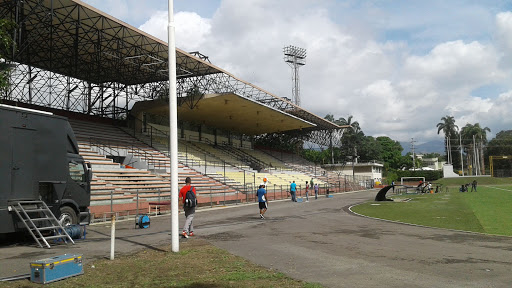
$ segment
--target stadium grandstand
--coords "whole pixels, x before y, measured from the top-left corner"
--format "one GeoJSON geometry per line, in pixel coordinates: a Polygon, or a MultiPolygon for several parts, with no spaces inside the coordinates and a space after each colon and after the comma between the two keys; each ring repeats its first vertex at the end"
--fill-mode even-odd
{"type": "MultiPolygon", "coordinates": [[[[90,211],[98,218],[114,213],[122,214],[135,213],[136,209],[160,208],[167,209],[170,195],[169,174],[168,45],[162,41],[80,1],[74,0],[14,0],[0,2],[0,16],[17,24],[12,36],[17,46],[7,58],[11,67],[8,89],[1,92],[0,101],[5,104],[48,111],[68,118],[78,140],[81,155],[91,163],[93,174],[90,211]]],[[[299,194],[303,193],[305,182],[312,179],[321,186],[320,194],[360,189],[364,179],[350,181],[288,152],[254,146],[254,136],[273,133],[295,135],[323,147],[339,146],[344,127],[336,125],[294,104],[286,98],[275,95],[241,79],[212,64],[208,57],[198,52],[186,52],[176,48],[178,115],[178,153],[180,186],[188,176],[199,193],[199,206],[211,206],[254,201],[255,187],[266,180],[271,199],[289,198],[287,191],[292,180],[298,182],[299,194]]]]}

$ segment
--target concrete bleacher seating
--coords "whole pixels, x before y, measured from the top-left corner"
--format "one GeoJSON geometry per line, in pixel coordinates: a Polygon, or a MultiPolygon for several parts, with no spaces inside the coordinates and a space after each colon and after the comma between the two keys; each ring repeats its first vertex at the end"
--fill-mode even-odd
{"type": "MultiPolygon", "coordinates": [[[[91,213],[109,212],[112,203],[114,211],[127,210],[134,210],[137,203],[137,196],[139,201],[138,205],[140,209],[147,209],[148,202],[168,201],[170,197],[170,179],[168,171],[170,166],[169,158],[153,148],[141,142],[113,126],[104,124],[89,123],[72,119],[71,123],[78,140],[81,154],[85,160],[90,162],[93,169],[93,180],[91,184],[91,213]],[[108,153],[119,153],[134,154],[147,163],[149,167],[161,172],[152,172],[147,169],[130,169],[108,158],[103,154],[111,155],[108,153]],[[101,139],[101,143],[109,143],[108,147],[101,147],[95,139],[101,139]],[[145,155],[139,151],[144,151],[145,155]]],[[[178,172],[179,187],[183,186],[186,177],[191,177],[192,183],[198,194],[198,201],[200,205],[206,205],[213,202],[230,201],[237,197],[238,191],[213,179],[203,175],[179,163],[178,172]]]]}
{"type": "MultiPolygon", "coordinates": [[[[134,211],[136,206],[144,211],[150,202],[165,205],[170,200],[170,162],[168,157],[162,152],[137,139],[115,126],[92,122],[73,120],[70,121],[78,140],[81,155],[92,164],[94,178],[91,184],[91,213],[108,213],[111,208],[115,211],[134,211]],[[120,164],[120,159],[115,156],[132,157],[140,164],[136,169],[130,169],[131,162],[120,164]]],[[[257,158],[262,162],[272,164],[272,169],[257,172],[225,150],[210,144],[180,140],[178,147],[178,174],[179,187],[183,186],[186,177],[192,177],[192,184],[198,193],[199,205],[216,205],[223,203],[253,201],[254,186],[258,186],[266,176],[270,188],[276,198],[277,193],[286,198],[289,185],[293,180],[301,187],[312,178],[304,167],[313,165],[296,155],[286,156],[293,159],[290,164],[266,151],[243,149],[245,153],[257,158]],[[247,187],[243,186],[245,169],[247,187]],[[204,166],[205,158],[208,169],[204,166]],[[226,170],[226,176],[222,175],[226,170]]],[[[314,177],[316,183],[323,185],[327,182],[320,177],[314,177]]]]}
{"type": "Polygon", "coordinates": [[[286,165],[286,167],[295,171],[299,171],[307,175],[313,176],[317,178],[326,183],[330,181],[327,179],[335,174],[329,175],[328,171],[313,163],[303,158],[296,154],[282,151],[278,151],[266,149],[259,149],[262,151],[272,156],[281,161],[286,165]]]}
{"type": "Polygon", "coordinates": [[[273,156],[269,154],[264,151],[256,149],[241,149],[242,152],[250,155],[255,158],[259,159],[263,163],[267,164],[267,167],[280,169],[284,169],[288,168],[285,164],[284,162],[273,156]]]}
{"type": "Polygon", "coordinates": [[[197,147],[191,144],[190,144],[183,140],[178,140],[178,153],[179,151],[178,157],[179,161],[188,165],[200,166],[204,166],[205,160],[207,166],[213,166],[218,165],[220,160],[213,155],[204,151],[202,151],[197,147]]]}
{"type": "MultiPolygon", "coordinates": [[[[225,174],[226,178],[236,182],[243,186],[244,183],[252,187],[252,185],[258,186],[262,183],[264,183],[264,178],[267,178],[267,185],[272,187],[277,186],[279,189],[288,190],[289,185],[294,181],[299,185],[305,186],[305,182],[310,181],[312,177],[301,173],[295,172],[283,172],[268,174],[270,173],[246,172],[240,171],[242,172],[226,172],[225,174]],[[244,179],[244,173],[246,174],[244,179]]],[[[317,178],[313,178],[316,184],[323,185],[327,183],[317,178]]],[[[223,177],[225,172],[217,172],[217,174],[223,177]]]]}
{"type": "Polygon", "coordinates": [[[128,154],[133,156],[142,160],[151,168],[165,169],[169,167],[168,158],[157,150],[138,140],[117,127],[105,124],[74,120],[70,119],[70,123],[72,126],[78,141],[80,145],[90,151],[94,151],[100,154],[105,155],[124,156],[128,154]]]}
{"type": "Polygon", "coordinates": [[[114,163],[113,160],[108,158],[104,155],[102,155],[97,152],[92,150],[90,146],[81,142],[79,142],[80,155],[93,166],[96,170],[101,168],[102,169],[107,169],[120,168],[120,164],[118,163],[114,163]]]}
{"type": "Polygon", "coordinates": [[[213,156],[218,159],[216,165],[220,165],[220,163],[225,163],[231,166],[236,167],[240,169],[250,169],[249,165],[240,161],[240,160],[233,156],[221,150],[216,148],[212,145],[206,143],[198,142],[189,142],[189,145],[202,152],[213,156]]]}

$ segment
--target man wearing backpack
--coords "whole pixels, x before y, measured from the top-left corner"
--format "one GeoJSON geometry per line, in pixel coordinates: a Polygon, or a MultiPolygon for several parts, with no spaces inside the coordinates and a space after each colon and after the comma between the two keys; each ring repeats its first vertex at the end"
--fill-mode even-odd
{"type": "Polygon", "coordinates": [[[268,204],[267,193],[265,189],[265,185],[260,185],[258,190],[257,191],[258,203],[259,201],[260,217],[261,219],[265,219],[264,215],[267,210],[268,204]]]}
{"type": "Polygon", "coordinates": [[[195,209],[197,204],[195,187],[191,187],[191,178],[186,176],[185,182],[185,186],[182,187],[179,194],[179,198],[182,199],[186,220],[183,228],[182,237],[187,238],[190,236],[194,236],[193,230],[193,220],[195,213],[195,209]]]}

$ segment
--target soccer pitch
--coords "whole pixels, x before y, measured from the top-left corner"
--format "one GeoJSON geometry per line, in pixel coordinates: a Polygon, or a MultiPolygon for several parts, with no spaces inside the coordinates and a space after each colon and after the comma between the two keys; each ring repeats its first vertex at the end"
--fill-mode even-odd
{"type": "Polygon", "coordinates": [[[427,226],[500,235],[512,236],[512,185],[490,185],[478,185],[478,192],[458,192],[458,188],[451,187],[448,193],[426,194],[411,194],[399,196],[387,196],[395,202],[369,202],[352,207],[353,212],[371,217],[427,226]]]}

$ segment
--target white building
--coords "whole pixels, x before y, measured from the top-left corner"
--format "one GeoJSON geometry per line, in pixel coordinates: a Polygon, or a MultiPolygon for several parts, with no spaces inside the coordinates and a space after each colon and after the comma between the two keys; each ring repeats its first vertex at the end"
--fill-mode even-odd
{"type": "Polygon", "coordinates": [[[342,175],[346,175],[353,176],[358,179],[368,178],[373,179],[374,183],[377,182],[382,182],[383,164],[376,161],[369,162],[361,162],[357,163],[347,162],[344,166],[340,164],[328,164],[323,166],[324,169],[332,171],[338,171],[342,175]]]}

